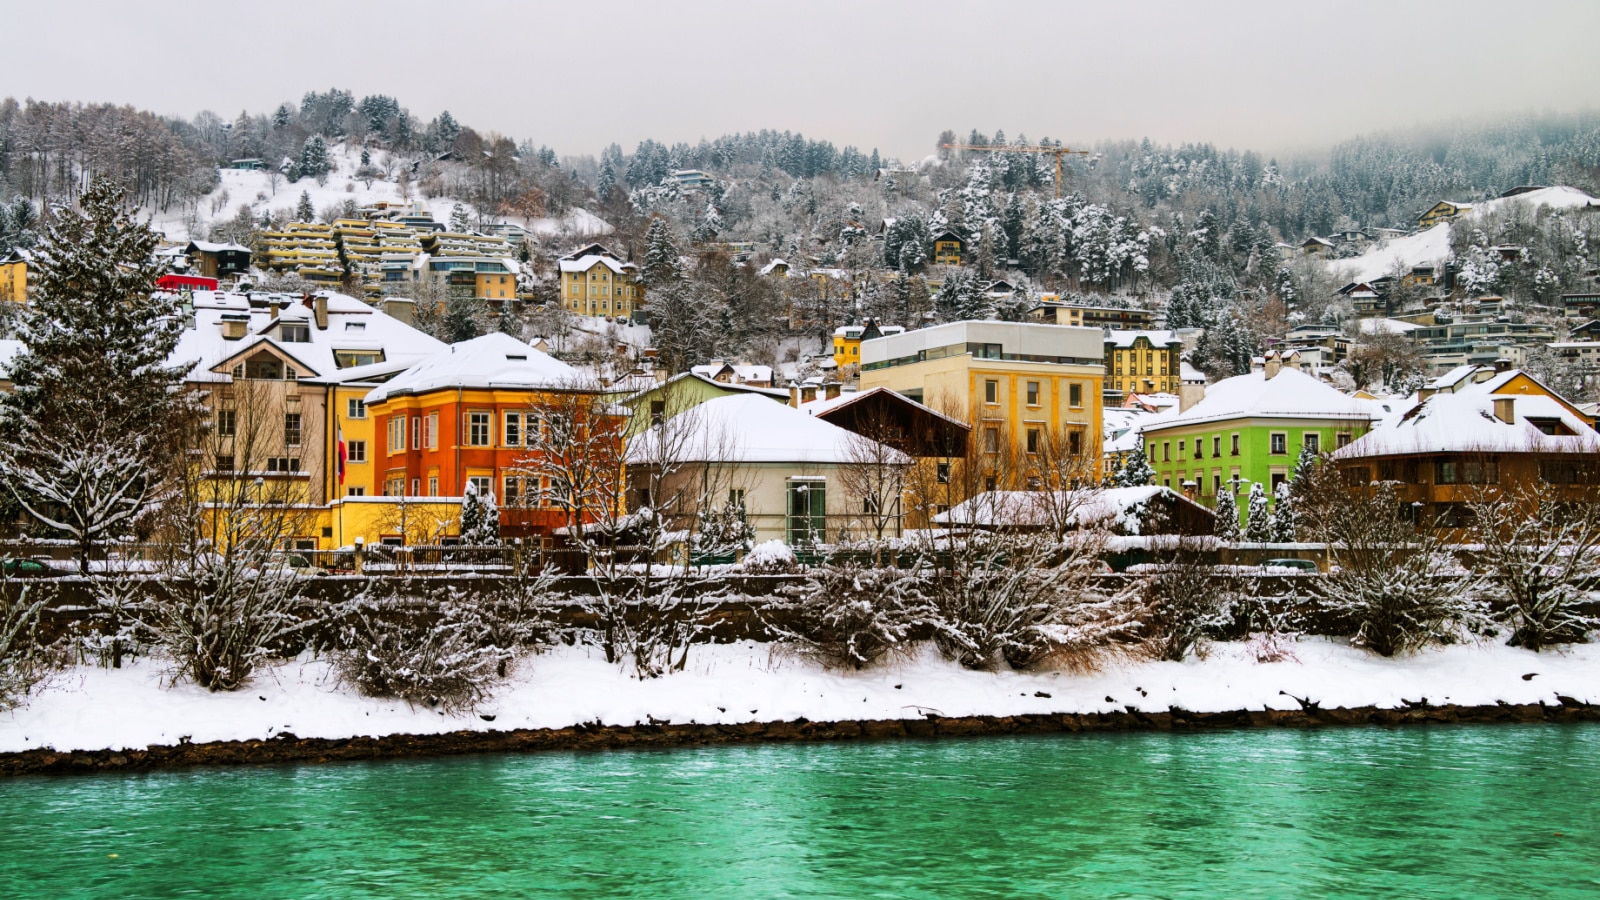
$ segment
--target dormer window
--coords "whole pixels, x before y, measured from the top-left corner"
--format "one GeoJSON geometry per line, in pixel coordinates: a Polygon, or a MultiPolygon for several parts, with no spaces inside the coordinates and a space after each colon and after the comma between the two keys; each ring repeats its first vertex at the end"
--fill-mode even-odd
{"type": "Polygon", "coordinates": [[[285,342],[307,343],[311,340],[309,323],[292,323],[286,322],[281,324],[279,329],[280,339],[285,342]]]}
{"type": "Polygon", "coordinates": [[[525,355],[515,355],[507,354],[505,358],[509,361],[526,361],[528,357],[525,355]]]}
{"type": "Polygon", "coordinates": [[[365,322],[347,322],[345,325],[345,331],[365,331],[365,322]]]}

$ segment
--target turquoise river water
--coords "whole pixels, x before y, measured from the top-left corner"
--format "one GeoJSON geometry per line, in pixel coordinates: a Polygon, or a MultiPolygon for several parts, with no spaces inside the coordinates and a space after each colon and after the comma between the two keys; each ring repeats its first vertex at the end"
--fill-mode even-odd
{"type": "Polygon", "coordinates": [[[1160,733],[521,755],[0,781],[0,898],[1005,897],[1487,897],[1600,897],[1600,726],[1461,726],[1173,735],[1160,733]]]}

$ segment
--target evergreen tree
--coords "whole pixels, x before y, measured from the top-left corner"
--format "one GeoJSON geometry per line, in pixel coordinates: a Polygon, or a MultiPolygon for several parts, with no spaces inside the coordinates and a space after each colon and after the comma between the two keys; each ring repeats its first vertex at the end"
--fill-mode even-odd
{"type": "Polygon", "coordinates": [[[1141,487],[1153,484],[1156,473],[1149,463],[1144,437],[1140,436],[1133,451],[1126,455],[1112,479],[1113,487],[1141,487]]]}
{"type": "Polygon", "coordinates": [[[1226,542],[1237,542],[1240,538],[1239,512],[1231,487],[1218,493],[1215,509],[1215,535],[1226,542]]]}
{"type": "Polygon", "coordinates": [[[1273,530],[1267,493],[1262,483],[1257,482],[1251,485],[1247,509],[1247,524],[1244,539],[1254,543],[1264,543],[1272,539],[1273,530]]]}
{"type": "Polygon", "coordinates": [[[332,168],[326,143],[320,134],[312,134],[302,146],[298,166],[300,177],[324,178],[332,168]]]}
{"type": "Polygon", "coordinates": [[[488,333],[493,328],[486,300],[468,296],[452,296],[446,301],[442,324],[444,334],[440,336],[442,340],[452,343],[470,340],[488,333]]]}
{"type": "Polygon", "coordinates": [[[943,283],[934,298],[934,308],[940,319],[945,322],[993,319],[995,312],[994,300],[977,284],[975,275],[965,270],[959,270],[952,273],[943,283]]]}
{"type": "Polygon", "coordinates": [[[645,261],[640,275],[648,292],[683,282],[685,275],[679,251],[673,240],[670,228],[663,218],[653,218],[647,231],[645,261]]]}
{"type": "Polygon", "coordinates": [[[14,391],[0,396],[0,469],[6,487],[35,521],[74,540],[83,571],[94,544],[131,533],[135,520],[144,512],[169,461],[183,455],[175,449],[176,427],[188,404],[180,390],[184,369],[167,365],[184,328],[176,295],[154,295],[154,283],[162,268],[151,258],[160,237],[122,208],[124,195],[110,180],[97,178],[79,199],[80,210],[60,207],[35,258],[31,301],[19,333],[25,347],[8,368],[14,391]]]}
{"type": "Polygon", "coordinates": [[[371,158],[369,148],[363,147],[360,158],[360,165],[364,167],[371,165],[371,158]]]}
{"type": "Polygon", "coordinates": [[[1298,537],[1298,513],[1295,496],[1289,481],[1279,483],[1274,496],[1274,507],[1272,515],[1271,541],[1277,543],[1294,543],[1298,537]]]}
{"type": "Polygon", "coordinates": [[[452,207],[449,217],[448,227],[451,232],[460,233],[468,233],[471,229],[470,216],[463,204],[457,202],[452,207]]]}
{"type": "Polygon", "coordinates": [[[498,510],[493,490],[480,495],[474,481],[469,480],[463,495],[461,509],[461,538],[463,543],[472,546],[491,546],[500,544],[500,527],[498,510]]]}
{"type": "Polygon", "coordinates": [[[308,191],[303,191],[296,206],[295,215],[296,222],[314,222],[316,219],[316,212],[308,191]]]}

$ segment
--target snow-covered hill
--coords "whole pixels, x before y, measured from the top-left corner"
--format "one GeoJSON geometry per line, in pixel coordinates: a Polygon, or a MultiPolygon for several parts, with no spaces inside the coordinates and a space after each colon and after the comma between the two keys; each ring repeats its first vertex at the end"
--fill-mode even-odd
{"type": "MultiPolygon", "coordinates": [[[[212,223],[235,218],[241,205],[248,205],[256,219],[281,210],[293,214],[303,192],[308,194],[319,215],[327,208],[341,206],[350,199],[359,207],[382,201],[405,203],[396,180],[373,180],[370,185],[354,176],[360,165],[360,148],[338,144],[329,149],[329,158],[335,167],[322,185],[310,177],[291,183],[280,177],[275,189],[266,171],[221,169],[219,185],[192,208],[182,207],[154,213],[153,226],[174,242],[203,237],[212,223]]],[[[527,222],[515,217],[492,216],[493,221],[523,225],[535,233],[552,235],[565,232],[577,236],[591,237],[610,233],[612,227],[601,218],[581,208],[574,208],[564,217],[535,219],[527,222]]],[[[437,221],[447,222],[451,211],[458,201],[447,197],[426,198],[413,185],[411,198],[437,221]]],[[[374,150],[371,161],[381,168],[387,152],[374,150]]],[[[477,219],[471,204],[462,203],[470,213],[477,219]]]]}
{"type": "MultiPolygon", "coordinates": [[[[1345,273],[1344,281],[1368,281],[1388,274],[1399,264],[1409,267],[1429,263],[1442,263],[1449,257],[1452,223],[1447,222],[1413,235],[1378,244],[1359,257],[1329,261],[1330,270],[1345,273]]],[[[1600,200],[1571,187],[1557,186],[1544,188],[1507,198],[1500,198],[1475,204],[1456,224],[1468,224],[1490,212],[1500,210],[1513,203],[1526,203],[1536,207],[1546,206],[1561,209],[1593,205],[1600,206],[1600,200]]]]}

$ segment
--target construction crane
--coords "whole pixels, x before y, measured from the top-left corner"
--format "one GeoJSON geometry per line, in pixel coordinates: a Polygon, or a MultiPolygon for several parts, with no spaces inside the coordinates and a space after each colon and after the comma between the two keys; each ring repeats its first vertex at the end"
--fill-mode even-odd
{"type": "Polygon", "coordinates": [[[1040,145],[977,145],[957,143],[946,143],[940,145],[942,149],[972,151],[1039,153],[1046,153],[1054,156],[1056,198],[1060,198],[1062,193],[1063,171],[1062,159],[1064,155],[1088,155],[1090,151],[1040,145]]]}

